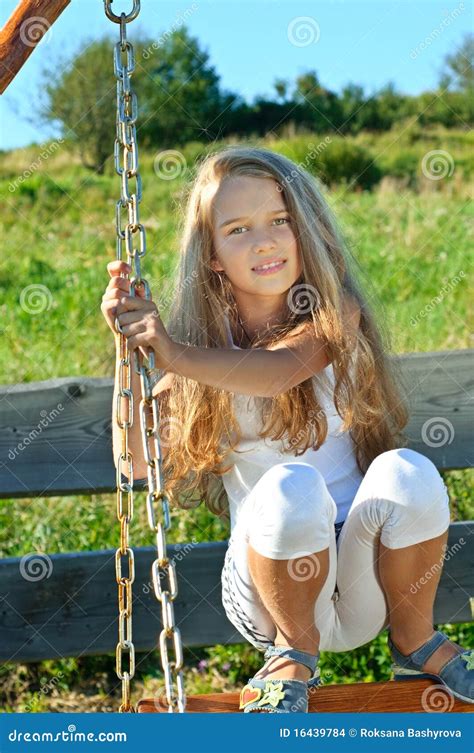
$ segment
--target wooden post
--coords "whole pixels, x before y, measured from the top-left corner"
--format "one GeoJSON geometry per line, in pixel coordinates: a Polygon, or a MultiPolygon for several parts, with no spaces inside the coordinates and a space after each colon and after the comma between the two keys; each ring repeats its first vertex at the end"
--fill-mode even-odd
{"type": "Polygon", "coordinates": [[[26,61],[33,50],[71,0],[20,0],[18,5],[0,33],[0,94],[2,94],[26,61]]]}

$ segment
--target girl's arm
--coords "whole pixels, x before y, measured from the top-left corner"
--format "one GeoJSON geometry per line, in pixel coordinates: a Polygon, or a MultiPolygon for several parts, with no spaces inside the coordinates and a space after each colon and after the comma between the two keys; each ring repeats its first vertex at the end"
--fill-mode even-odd
{"type": "MultiPolygon", "coordinates": [[[[153,348],[159,368],[194,380],[203,384],[232,392],[264,397],[273,397],[292,388],[327,367],[329,363],[324,341],[316,337],[312,327],[307,327],[295,335],[290,335],[275,346],[245,350],[226,348],[208,348],[182,344],[174,341],[169,337],[153,302],[132,297],[124,297],[117,306],[117,317],[124,333],[128,337],[130,350],[143,346],[153,348]]],[[[352,332],[358,328],[360,312],[357,302],[351,298],[345,310],[346,325],[352,332]]]]}
{"type": "Polygon", "coordinates": [[[207,385],[233,392],[254,396],[271,397],[288,390],[326,367],[329,363],[322,341],[315,338],[314,333],[307,332],[292,338],[292,344],[284,345],[280,343],[273,349],[259,348],[244,350],[200,347],[173,342],[169,355],[168,370],[207,385]]]}
{"type": "MultiPolygon", "coordinates": [[[[172,342],[169,353],[167,370],[210,386],[217,387],[232,392],[264,397],[273,397],[292,388],[327,367],[329,360],[325,350],[324,341],[316,337],[312,326],[293,336],[287,338],[273,347],[242,350],[219,348],[206,348],[172,342]]],[[[346,323],[353,336],[352,341],[355,346],[355,334],[359,328],[360,316],[360,308],[355,298],[347,297],[345,301],[346,323]]]]}

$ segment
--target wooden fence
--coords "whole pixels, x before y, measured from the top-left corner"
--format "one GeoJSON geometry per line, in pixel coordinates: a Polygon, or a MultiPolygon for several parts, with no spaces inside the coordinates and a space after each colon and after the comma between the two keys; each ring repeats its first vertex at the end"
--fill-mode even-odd
{"type": "MultiPolygon", "coordinates": [[[[113,380],[77,376],[27,384],[0,386],[0,498],[33,498],[37,497],[110,492],[116,488],[111,439],[111,425],[113,380]]],[[[0,560],[0,661],[23,661],[114,652],[117,640],[117,586],[115,580],[114,550],[40,555],[35,569],[33,561],[20,557],[0,560]]],[[[431,458],[440,470],[473,467],[472,431],[474,424],[474,403],[472,397],[474,349],[400,356],[400,363],[410,400],[409,446],[431,458]]],[[[175,611],[185,647],[220,643],[242,642],[242,637],[226,618],[221,601],[220,577],[227,541],[169,546],[170,554],[177,562],[179,591],[175,611]]],[[[473,521],[451,523],[447,548],[452,555],[445,562],[435,604],[435,623],[473,621],[474,566],[473,521]]],[[[153,546],[135,549],[136,571],[133,616],[134,642],[138,651],[154,648],[161,625],[160,605],[154,597],[150,569],[157,552],[153,546]]]]}

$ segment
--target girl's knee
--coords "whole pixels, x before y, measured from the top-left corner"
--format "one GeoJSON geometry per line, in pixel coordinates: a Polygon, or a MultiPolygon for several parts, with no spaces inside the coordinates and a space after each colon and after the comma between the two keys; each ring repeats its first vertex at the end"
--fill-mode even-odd
{"type": "Polygon", "coordinates": [[[415,544],[441,535],[449,526],[450,519],[449,506],[449,498],[444,482],[432,461],[422,454],[407,448],[402,448],[381,453],[371,464],[372,472],[376,474],[372,479],[379,490],[382,509],[387,508],[387,517],[381,535],[381,543],[391,548],[399,548],[415,544]]]}
{"type": "Polygon", "coordinates": [[[309,519],[314,520],[314,515],[328,506],[335,505],[329,493],[322,474],[310,464],[302,462],[286,462],[273,466],[263,474],[254,489],[256,495],[261,505],[274,509],[278,508],[281,515],[302,517],[306,515],[309,519]]]}
{"type": "Polygon", "coordinates": [[[387,490],[388,494],[398,500],[403,500],[406,506],[426,507],[433,511],[437,506],[441,509],[450,504],[446,487],[440,474],[433,462],[427,457],[417,451],[407,448],[392,449],[382,453],[373,460],[370,467],[376,474],[382,489],[387,490]]]}
{"type": "Polygon", "coordinates": [[[255,549],[263,555],[277,559],[288,559],[302,552],[317,552],[327,547],[329,539],[329,527],[335,519],[337,508],[328,491],[321,473],[308,463],[289,463],[276,464],[262,476],[252,491],[254,497],[251,521],[249,528],[250,542],[255,549]]]}

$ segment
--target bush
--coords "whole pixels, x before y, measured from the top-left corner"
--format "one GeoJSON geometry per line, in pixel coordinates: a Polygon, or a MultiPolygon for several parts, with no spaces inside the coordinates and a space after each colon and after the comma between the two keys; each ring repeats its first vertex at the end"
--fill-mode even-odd
{"type": "Polygon", "coordinates": [[[393,152],[389,155],[384,155],[383,162],[381,159],[381,168],[384,175],[389,175],[398,178],[408,178],[410,187],[416,187],[416,179],[420,164],[420,157],[412,151],[408,150],[401,150],[397,152],[393,152]]]}
{"type": "Polygon", "coordinates": [[[365,148],[350,142],[345,139],[332,139],[327,145],[315,153],[308,153],[308,168],[324,182],[328,185],[336,183],[347,182],[351,187],[357,187],[369,190],[380,181],[382,174],[380,167],[376,164],[373,154],[365,148]]]}
{"type": "Polygon", "coordinates": [[[34,201],[45,202],[49,199],[53,201],[57,200],[64,196],[68,196],[68,187],[60,184],[43,173],[38,172],[28,177],[20,176],[17,180],[17,185],[16,189],[18,195],[27,197],[34,201]]]}
{"type": "Polygon", "coordinates": [[[263,144],[264,147],[276,151],[282,155],[287,157],[303,167],[308,169],[308,162],[311,158],[311,153],[322,138],[317,135],[299,135],[284,141],[277,139],[269,140],[263,144]]]}

